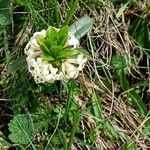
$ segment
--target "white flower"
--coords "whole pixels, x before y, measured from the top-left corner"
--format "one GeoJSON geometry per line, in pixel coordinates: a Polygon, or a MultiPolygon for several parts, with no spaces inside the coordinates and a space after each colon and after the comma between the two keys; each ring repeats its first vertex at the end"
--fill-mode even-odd
{"type": "Polygon", "coordinates": [[[41,32],[35,32],[26,46],[24,51],[26,55],[32,55],[32,54],[37,52],[41,52],[40,46],[37,41],[38,41],[38,38],[44,38],[46,35],[46,30],[42,30],[41,32]]]}
{"type": "MultiPolygon", "coordinates": [[[[38,43],[38,39],[40,38],[44,38],[46,35],[46,30],[42,30],[41,32],[35,32],[28,43],[27,44],[24,50],[26,55],[27,55],[27,58],[26,58],[28,66],[28,69],[32,76],[33,76],[36,83],[52,83],[57,80],[65,80],[78,77],[79,71],[83,71],[82,70],[87,60],[83,55],[83,54],[78,55],[73,58],[69,58],[65,60],[63,60],[60,68],[55,68],[52,64],[45,60],[44,60],[40,57],[43,52],[42,51],[39,44],[38,43]]],[[[72,33],[69,33],[69,38],[66,44],[66,46],[72,46],[75,48],[79,46],[79,42],[72,33]]]]}
{"type": "Polygon", "coordinates": [[[76,78],[78,74],[79,73],[77,69],[74,65],[70,63],[66,60],[67,61],[63,62],[62,67],[62,72],[64,75],[66,79],[72,78],[76,78]]]}

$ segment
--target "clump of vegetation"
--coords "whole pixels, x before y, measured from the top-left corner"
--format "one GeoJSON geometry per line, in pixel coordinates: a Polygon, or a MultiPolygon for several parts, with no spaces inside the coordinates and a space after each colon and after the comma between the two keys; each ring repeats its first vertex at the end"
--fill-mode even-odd
{"type": "MultiPolygon", "coordinates": [[[[49,1],[43,1],[17,0],[13,1],[5,0],[0,0],[0,75],[0,149],[30,149],[37,150],[60,149],[65,150],[78,149],[97,149],[134,150],[141,149],[145,150],[150,148],[150,122],[149,109],[150,87],[149,77],[150,71],[149,53],[150,47],[150,10],[149,0],[125,0],[121,1],[117,0],[83,0],[59,1],[55,0],[49,1]],[[66,78],[50,79],[45,82],[35,82],[34,76],[29,69],[29,65],[26,61],[27,55],[24,54],[25,47],[35,33],[44,29],[48,36],[36,39],[39,45],[40,51],[38,55],[42,60],[50,64],[60,72],[63,71],[62,66],[65,60],[72,59],[76,60],[79,55],[83,55],[82,59],[87,58],[82,68],[75,74],[66,78]],[[70,30],[73,36],[73,44],[68,44],[70,30]],[[57,43],[53,38],[51,42],[50,37],[55,37],[57,43]],[[66,49],[66,53],[62,52],[66,49]]],[[[73,65],[76,69],[80,63],[73,65]]],[[[37,60],[37,55],[33,58],[37,60]]]]}

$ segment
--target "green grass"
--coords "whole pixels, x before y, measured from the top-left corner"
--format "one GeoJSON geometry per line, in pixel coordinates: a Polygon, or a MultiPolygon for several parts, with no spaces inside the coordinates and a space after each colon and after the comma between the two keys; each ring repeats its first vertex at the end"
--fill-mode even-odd
{"type": "Polygon", "coordinates": [[[149,77],[150,72],[149,65],[150,37],[149,16],[150,18],[149,4],[147,0],[130,1],[126,0],[122,1],[116,0],[109,1],[101,0],[72,0],[69,2],[66,0],[62,2],[55,0],[50,1],[36,0],[17,0],[13,1],[1,0],[0,3],[0,95],[0,149],[11,149],[58,150],[69,150],[73,149],[82,150],[97,150],[101,149],[116,150],[127,150],[148,149],[150,144],[150,127],[149,110],[150,86],[149,77]],[[86,66],[77,78],[67,81],[60,81],[48,84],[36,84],[28,71],[24,49],[25,46],[30,39],[34,32],[46,29],[50,26],[59,27],[69,25],[86,15],[94,19],[94,23],[91,30],[84,36],[80,40],[80,45],[90,53],[91,57],[86,66]]]}

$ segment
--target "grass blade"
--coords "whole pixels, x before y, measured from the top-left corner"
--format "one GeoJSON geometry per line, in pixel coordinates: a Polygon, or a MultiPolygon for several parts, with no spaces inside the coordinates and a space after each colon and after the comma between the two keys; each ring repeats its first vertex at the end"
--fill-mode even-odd
{"type": "Polygon", "coordinates": [[[77,112],[73,112],[73,124],[70,137],[69,141],[68,148],[67,150],[71,150],[71,148],[73,141],[74,136],[78,126],[80,119],[80,113],[79,112],[75,113],[77,112]]]}
{"type": "Polygon", "coordinates": [[[59,8],[58,1],[57,0],[53,0],[54,7],[56,20],[56,24],[59,25],[60,21],[60,14],[59,11],[60,13],[59,8]]]}
{"type": "Polygon", "coordinates": [[[128,5],[130,2],[130,1],[126,3],[121,7],[116,15],[116,18],[119,18],[122,14],[123,16],[123,12],[125,11],[126,8],[127,10],[128,5]]]}
{"type": "Polygon", "coordinates": [[[131,96],[132,102],[135,106],[137,110],[141,117],[145,117],[147,115],[147,111],[146,107],[142,101],[141,97],[133,90],[134,91],[130,91],[129,94],[130,98],[131,96]]]}
{"type": "Polygon", "coordinates": [[[76,1],[72,3],[68,12],[67,11],[67,16],[63,25],[64,26],[69,25],[69,24],[72,19],[74,13],[77,7],[77,5],[79,1],[80,0],[74,0],[76,1]]]}

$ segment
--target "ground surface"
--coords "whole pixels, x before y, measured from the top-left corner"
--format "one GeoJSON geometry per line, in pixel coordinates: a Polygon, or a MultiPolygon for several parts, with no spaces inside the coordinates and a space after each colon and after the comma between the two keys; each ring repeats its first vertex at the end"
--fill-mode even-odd
{"type": "Polygon", "coordinates": [[[9,2],[6,0],[0,0],[0,97],[0,149],[55,150],[61,149],[64,150],[128,150],[146,150],[150,149],[150,120],[149,116],[150,100],[150,64],[149,60],[150,54],[150,7],[149,0],[89,0],[72,0],[68,1],[46,0],[17,0],[9,2]],[[91,31],[80,40],[80,44],[91,54],[92,58],[87,62],[86,66],[80,74],[78,78],[64,82],[56,82],[53,84],[36,84],[28,71],[24,51],[25,46],[35,31],[39,31],[46,29],[50,26],[61,27],[64,22],[69,25],[86,15],[94,19],[94,23],[91,31]]]}

